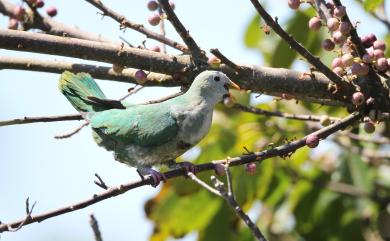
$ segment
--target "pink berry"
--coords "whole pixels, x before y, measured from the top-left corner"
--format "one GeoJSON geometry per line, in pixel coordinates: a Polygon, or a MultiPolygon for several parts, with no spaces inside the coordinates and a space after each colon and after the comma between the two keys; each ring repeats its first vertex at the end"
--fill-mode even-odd
{"type": "Polygon", "coordinates": [[[222,164],[218,163],[214,165],[214,170],[217,176],[223,176],[225,173],[225,166],[222,164]]]}
{"type": "Polygon", "coordinates": [[[147,7],[150,11],[154,11],[157,10],[159,5],[156,1],[152,0],[147,3],[147,7]]]}
{"type": "Polygon", "coordinates": [[[334,31],[338,29],[340,24],[338,19],[336,18],[329,18],[327,21],[327,27],[328,27],[330,31],[334,31]]]}
{"type": "Polygon", "coordinates": [[[368,53],[366,54],[364,54],[362,58],[362,61],[365,63],[371,63],[373,60],[373,55],[371,55],[368,53]]]}
{"type": "Polygon", "coordinates": [[[57,8],[53,6],[49,6],[46,10],[47,15],[50,15],[48,16],[53,17],[57,15],[57,8]]]}
{"type": "Polygon", "coordinates": [[[170,8],[171,7],[174,11],[175,7],[175,3],[173,1],[169,1],[170,8]]]}
{"type": "Polygon", "coordinates": [[[322,25],[321,23],[321,19],[319,17],[315,16],[316,17],[313,17],[309,20],[308,25],[311,30],[315,30],[315,31],[320,29],[322,25]]]}
{"type": "Polygon", "coordinates": [[[377,41],[373,42],[373,48],[375,49],[379,49],[383,51],[385,51],[386,47],[386,45],[384,41],[380,40],[375,40],[377,41]]]}
{"type": "Polygon", "coordinates": [[[8,29],[16,30],[18,27],[18,20],[12,18],[10,19],[9,20],[8,25],[8,29]]]}
{"type": "Polygon", "coordinates": [[[351,53],[348,53],[344,54],[341,58],[342,63],[344,67],[347,67],[352,65],[353,63],[354,57],[351,53]]]}
{"type": "Polygon", "coordinates": [[[380,71],[386,71],[388,68],[388,63],[386,58],[383,57],[379,58],[376,62],[375,67],[380,71]]]}
{"type": "Polygon", "coordinates": [[[334,42],[330,39],[326,39],[322,42],[322,46],[325,50],[330,51],[334,49],[335,47],[335,46],[334,42]]]}
{"type": "Polygon", "coordinates": [[[150,17],[149,15],[148,22],[153,26],[155,26],[159,24],[161,19],[160,15],[156,13],[152,14],[150,17]]]}
{"type": "Polygon", "coordinates": [[[364,103],[365,98],[362,92],[355,92],[352,96],[351,102],[356,106],[358,106],[364,103]]]}
{"type": "Polygon", "coordinates": [[[367,64],[361,63],[353,63],[351,67],[351,70],[352,74],[359,76],[364,76],[368,74],[369,68],[367,64]]]}
{"type": "Polygon", "coordinates": [[[337,57],[333,59],[332,64],[331,63],[332,68],[341,67],[343,67],[342,59],[339,57],[337,57]]]}
{"type": "Polygon", "coordinates": [[[256,168],[257,170],[256,163],[248,163],[245,165],[245,169],[247,173],[248,171],[248,174],[253,175],[256,173],[256,168]]]}
{"type": "Polygon", "coordinates": [[[42,8],[44,5],[44,1],[42,0],[37,0],[35,6],[38,8],[42,8]]]}
{"type": "Polygon", "coordinates": [[[151,47],[150,50],[156,52],[161,52],[161,50],[159,46],[155,45],[151,47]]]}
{"type": "Polygon", "coordinates": [[[367,48],[371,47],[376,40],[376,36],[373,34],[371,33],[362,37],[361,38],[362,44],[363,44],[365,48],[367,48]]]}
{"type": "Polygon", "coordinates": [[[14,10],[13,11],[14,18],[18,20],[23,20],[25,13],[25,9],[21,6],[16,6],[14,10]]]}
{"type": "Polygon", "coordinates": [[[373,52],[374,56],[376,59],[383,58],[384,56],[384,51],[380,49],[375,49],[373,52]]]}
{"type": "Polygon", "coordinates": [[[389,67],[390,65],[390,58],[387,59],[388,65],[389,67]]]}
{"type": "Polygon", "coordinates": [[[375,132],[375,127],[374,122],[373,124],[370,120],[369,122],[365,122],[363,128],[366,133],[371,133],[375,132]]]}
{"type": "Polygon", "coordinates": [[[298,9],[300,6],[300,0],[288,0],[288,6],[292,9],[298,9]]]}
{"type": "Polygon", "coordinates": [[[376,41],[377,39],[376,35],[372,33],[369,33],[367,36],[368,38],[372,43],[376,41]]]}
{"type": "Polygon", "coordinates": [[[344,43],[347,38],[345,35],[344,35],[339,31],[335,31],[334,33],[333,31],[332,38],[333,36],[333,40],[336,44],[340,44],[344,43]]]}
{"type": "Polygon", "coordinates": [[[338,6],[336,7],[335,8],[333,14],[336,17],[340,18],[344,17],[346,13],[346,9],[345,6],[338,6]]]}
{"type": "Polygon", "coordinates": [[[339,27],[339,31],[343,34],[345,35],[349,34],[350,30],[351,32],[352,27],[350,23],[345,21],[341,22],[341,23],[339,27]]]}
{"type": "Polygon", "coordinates": [[[138,84],[142,84],[141,85],[145,83],[147,79],[147,74],[142,70],[137,70],[135,74],[135,78],[138,84]]]}
{"type": "Polygon", "coordinates": [[[318,136],[314,134],[311,134],[307,136],[305,142],[308,147],[313,148],[317,147],[319,143],[319,141],[320,141],[318,136]]]}
{"type": "Polygon", "coordinates": [[[341,67],[335,67],[334,69],[333,67],[333,72],[340,76],[343,76],[345,72],[343,68],[341,67]]]}
{"type": "Polygon", "coordinates": [[[334,3],[332,2],[327,2],[326,5],[327,8],[333,11],[335,7],[334,3]]]}

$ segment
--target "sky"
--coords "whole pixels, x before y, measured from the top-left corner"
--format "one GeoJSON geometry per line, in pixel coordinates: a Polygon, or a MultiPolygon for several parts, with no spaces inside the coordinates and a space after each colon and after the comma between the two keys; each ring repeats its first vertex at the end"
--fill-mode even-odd
{"type": "MultiPolygon", "coordinates": [[[[102,190],[93,183],[95,173],[99,174],[110,187],[139,179],[134,169],[114,161],[112,154],[97,146],[92,139],[90,128],[85,128],[76,135],[68,139],[60,140],[53,139],[55,135],[67,133],[82,124],[77,121],[20,125],[0,127],[0,221],[5,223],[23,218],[25,214],[25,198],[30,196],[30,203],[37,201],[33,214],[38,214],[83,200],[102,190]]],[[[0,240],[11,241],[34,240],[93,240],[93,235],[88,223],[89,214],[94,213],[99,223],[104,240],[115,240],[129,237],[133,240],[147,240],[152,231],[152,225],[145,217],[143,210],[144,202],[155,195],[158,190],[151,187],[142,187],[78,211],[26,226],[17,232],[0,234],[0,240]]],[[[244,29],[255,13],[250,1],[218,0],[211,1],[201,0],[194,1],[176,0],[176,13],[201,47],[206,50],[217,47],[227,56],[237,63],[254,64],[263,64],[260,55],[254,51],[246,49],[243,43],[244,29]]],[[[26,116],[43,116],[71,114],[77,113],[57,89],[58,74],[54,74],[8,70],[0,70],[0,120],[4,120],[26,116]]],[[[139,45],[146,38],[132,30],[120,31],[117,23],[107,17],[102,19],[97,10],[84,1],[72,1],[46,0],[46,6],[52,5],[58,7],[58,21],[77,26],[81,29],[100,34],[117,41],[120,35],[135,45],[139,45]]],[[[150,27],[147,22],[147,17],[152,13],[146,9],[146,0],[131,1],[107,0],[103,2],[133,21],[140,23],[158,32],[158,27],[150,27]]],[[[97,81],[108,97],[114,99],[123,96],[132,85],[101,80],[97,81]]],[[[147,88],[130,97],[127,101],[134,102],[152,99],[175,91],[177,89],[159,88],[147,88]]],[[[282,23],[293,11],[288,8],[285,0],[267,1],[273,15],[277,15],[282,23]]],[[[358,32],[367,33],[374,30],[378,34],[385,32],[383,26],[369,18],[361,18],[358,32]]],[[[21,56],[42,59],[62,59],[74,62],[83,62],[78,59],[56,57],[52,56],[0,50],[1,56],[21,56]]],[[[353,1],[344,1],[349,10],[361,17],[361,11],[353,5],[353,1]]],[[[180,39],[168,22],[167,33],[170,38],[180,39]]],[[[5,28],[7,20],[4,16],[0,20],[0,27],[5,28]]],[[[197,236],[191,235],[183,240],[194,240],[197,236]]],[[[156,43],[148,39],[145,45],[150,46],[156,43]]],[[[84,63],[94,63],[89,60],[84,63]]]]}

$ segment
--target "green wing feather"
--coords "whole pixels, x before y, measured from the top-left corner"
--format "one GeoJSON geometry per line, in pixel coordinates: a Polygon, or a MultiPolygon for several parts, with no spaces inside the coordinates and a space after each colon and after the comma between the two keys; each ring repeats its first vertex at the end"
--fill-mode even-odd
{"type": "Polygon", "coordinates": [[[161,104],[157,105],[144,105],[134,106],[128,109],[122,110],[113,109],[97,113],[91,116],[91,125],[95,132],[100,137],[96,140],[102,143],[108,140],[113,140],[120,143],[127,144],[136,144],[140,146],[154,146],[161,145],[176,137],[179,129],[176,119],[171,114],[169,111],[169,106],[161,104]]]}

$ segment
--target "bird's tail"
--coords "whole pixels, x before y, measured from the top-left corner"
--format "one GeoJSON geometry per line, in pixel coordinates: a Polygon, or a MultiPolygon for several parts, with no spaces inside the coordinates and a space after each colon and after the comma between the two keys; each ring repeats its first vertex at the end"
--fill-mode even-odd
{"type": "Polygon", "coordinates": [[[74,107],[76,109],[80,112],[96,112],[105,110],[109,109],[106,105],[102,105],[98,100],[104,101],[108,99],[106,97],[95,81],[89,74],[85,73],[81,73],[75,74],[68,71],[62,72],[59,82],[59,88],[60,90],[74,107]]]}

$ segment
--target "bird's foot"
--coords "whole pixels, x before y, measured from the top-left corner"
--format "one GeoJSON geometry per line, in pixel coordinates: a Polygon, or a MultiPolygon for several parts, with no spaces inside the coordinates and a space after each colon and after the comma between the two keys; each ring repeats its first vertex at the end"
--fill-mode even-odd
{"type": "Polygon", "coordinates": [[[185,161],[183,162],[177,163],[181,169],[182,168],[186,173],[190,172],[195,174],[197,170],[196,169],[196,165],[194,165],[194,164],[190,162],[185,161]]]}
{"type": "Polygon", "coordinates": [[[145,178],[145,177],[149,175],[152,179],[153,183],[150,185],[153,187],[157,187],[160,183],[161,181],[166,182],[167,180],[167,179],[164,174],[151,168],[147,167],[145,167],[137,169],[137,171],[143,181],[145,178]]]}

